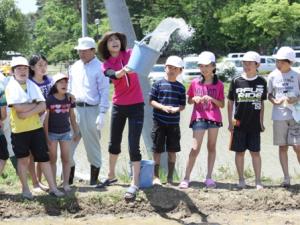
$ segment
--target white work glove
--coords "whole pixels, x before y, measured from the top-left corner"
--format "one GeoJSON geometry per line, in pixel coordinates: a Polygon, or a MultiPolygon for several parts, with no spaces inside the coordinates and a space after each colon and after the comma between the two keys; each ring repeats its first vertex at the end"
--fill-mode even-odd
{"type": "Polygon", "coordinates": [[[96,126],[97,130],[101,130],[104,126],[104,120],[105,114],[103,113],[99,113],[99,114],[96,119],[96,126]]]}

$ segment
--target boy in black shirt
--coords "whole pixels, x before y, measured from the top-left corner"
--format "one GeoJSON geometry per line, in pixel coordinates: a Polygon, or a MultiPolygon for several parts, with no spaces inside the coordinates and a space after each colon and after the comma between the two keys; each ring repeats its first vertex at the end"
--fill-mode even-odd
{"type": "Polygon", "coordinates": [[[231,150],[236,152],[235,161],[239,179],[238,187],[243,188],[246,186],[244,175],[244,158],[246,149],[250,150],[255,175],[256,189],[263,189],[261,182],[261,168],[260,145],[260,132],[264,130],[263,120],[264,108],[263,100],[266,100],[267,94],[266,82],[263,77],[257,76],[257,68],[259,67],[260,57],[258,53],[250,51],[243,56],[243,64],[244,74],[233,79],[230,85],[228,96],[228,117],[229,125],[228,129],[232,132],[232,138],[230,148],[231,150]],[[233,112],[233,103],[235,110],[233,112]]]}

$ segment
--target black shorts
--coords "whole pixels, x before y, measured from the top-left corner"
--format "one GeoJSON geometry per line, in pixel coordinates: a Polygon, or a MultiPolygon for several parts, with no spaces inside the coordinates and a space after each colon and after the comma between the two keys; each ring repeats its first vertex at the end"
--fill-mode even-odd
{"type": "Polygon", "coordinates": [[[247,150],[247,149],[253,152],[259,152],[260,150],[260,132],[247,132],[236,129],[235,128],[231,135],[230,151],[231,150],[237,152],[243,152],[247,150]]]}
{"type": "Polygon", "coordinates": [[[152,134],[153,146],[152,148],[153,152],[157,153],[161,153],[165,151],[170,152],[179,152],[180,150],[180,137],[181,139],[180,129],[179,125],[164,125],[160,124],[156,121],[154,121],[153,125],[152,134]]]}
{"type": "Polygon", "coordinates": [[[33,156],[35,162],[45,162],[49,161],[49,157],[47,143],[45,135],[43,128],[42,128],[34,130],[20,133],[12,133],[11,135],[12,143],[12,147],[15,154],[16,158],[22,158],[27,157],[30,155],[30,151],[33,156]]]}
{"type": "Polygon", "coordinates": [[[9,157],[9,155],[7,147],[7,142],[5,137],[2,133],[2,135],[0,135],[0,159],[3,160],[7,160],[9,157]]]}

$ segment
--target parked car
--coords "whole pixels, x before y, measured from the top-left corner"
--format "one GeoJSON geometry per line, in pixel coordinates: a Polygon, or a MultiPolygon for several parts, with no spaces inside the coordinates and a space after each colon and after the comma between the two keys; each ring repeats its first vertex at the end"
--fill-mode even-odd
{"type": "Polygon", "coordinates": [[[294,62],[292,66],[293,69],[299,73],[300,73],[300,61],[296,61],[298,62],[294,62]]]}
{"type": "Polygon", "coordinates": [[[227,58],[242,58],[243,57],[245,53],[229,53],[227,56],[227,58]]]}
{"type": "Polygon", "coordinates": [[[184,58],[183,59],[184,63],[184,67],[183,71],[182,76],[183,81],[186,82],[190,83],[193,79],[200,76],[200,69],[198,65],[198,57],[194,56],[189,56],[184,58]]]}
{"type": "Polygon", "coordinates": [[[151,84],[158,80],[162,79],[165,75],[165,65],[163,64],[155,64],[153,67],[151,72],[149,73],[148,78],[149,79],[151,84]]]}
{"type": "MultiPolygon", "coordinates": [[[[155,82],[161,79],[163,79],[166,73],[165,72],[165,65],[163,64],[155,64],[153,67],[151,72],[149,73],[148,78],[150,82],[151,85],[155,82]]],[[[182,78],[182,74],[181,74],[177,76],[177,81],[178,81],[182,83],[183,82],[182,78]]]]}
{"type": "Polygon", "coordinates": [[[268,56],[262,55],[261,57],[261,61],[259,69],[258,67],[259,72],[269,72],[273,71],[276,67],[276,62],[275,58],[271,57],[273,56],[268,56]]]}

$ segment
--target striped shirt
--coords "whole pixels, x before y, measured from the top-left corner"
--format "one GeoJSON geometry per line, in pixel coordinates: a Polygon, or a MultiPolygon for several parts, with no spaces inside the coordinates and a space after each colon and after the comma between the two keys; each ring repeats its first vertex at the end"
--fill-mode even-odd
{"type": "MultiPolygon", "coordinates": [[[[150,94],[150,101],[154,100],[164,105],[169,106],[177,107],[186,105],[186,101],[185,88],[179,81],[173,82],[167,81],[165,78],[154,83],[151,90],[150,94]]],[[[173,114],[169,113],[167,113],[159,109],[154,108],[153,111],[153,119],[160,123],[164,124],[169,125],[179,124],[180,118],[180,113],[178,112],[173,114]]]]}

